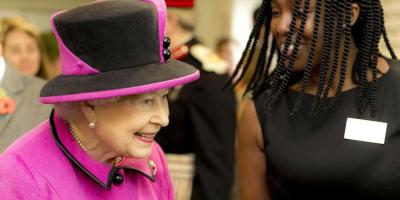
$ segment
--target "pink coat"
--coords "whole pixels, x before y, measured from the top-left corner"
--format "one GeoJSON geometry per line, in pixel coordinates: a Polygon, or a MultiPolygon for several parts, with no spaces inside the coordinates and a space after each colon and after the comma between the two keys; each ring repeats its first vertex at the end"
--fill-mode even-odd
{"type": "Polygon", "coordinates": [[[56,200],[60,199],[67,200],[97,200],[101,199],[124,200],[173,200],[173,189],[164,154],[158,144],[154,143],[151,155],[148,159],[139,160],[129,159],[123,160],[120,166],[116,167],[98,162],[85,153],[73,139],[66,123],[54,115],[54,123],[57,131],[54,135],[51,130],[51,121],[47,120],[11,145],[0,157],[0,199],[15,200],[31,199],[36,200],[56,200]]]}

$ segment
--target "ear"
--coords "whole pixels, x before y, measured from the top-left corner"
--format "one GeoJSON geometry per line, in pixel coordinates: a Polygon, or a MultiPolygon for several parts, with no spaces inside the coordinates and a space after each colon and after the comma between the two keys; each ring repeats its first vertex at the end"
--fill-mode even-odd
{"type": "Polygon", "coordinates": [[[356,22],[357,21],[360,14],[360,8],[359,4],[355,3],[352,3],[351,7],[352,11],[351,23],[352,27],[356,22]]]}
{"type": "Polygon", "coordinates": [[[81,101],[80,103],[79,101],[79,106],[81,110],[88,122],[94,122],[98,119],[97,118],[95,111],[95,106],[94,106],[88,103],[90,102],[85,101],[81,101]]]}

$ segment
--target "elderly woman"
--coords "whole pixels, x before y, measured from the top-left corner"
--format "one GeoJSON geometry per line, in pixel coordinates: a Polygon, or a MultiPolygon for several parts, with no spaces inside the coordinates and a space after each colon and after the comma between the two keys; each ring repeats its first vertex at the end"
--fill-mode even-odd
{"type": "Polygon", "coordinates": [[[168,88],[190,82],[198,78],[199,74],[196,69],[186,64],[169,59],[169,38],[164,36],[166,10],[164,2],[160,0],[114,0],[112,1],[99,1],[77,8],[55,14],[51,20],[61,53],[62,67],[62,74],[46,84],[41,91],[41,103],[54,104],[55,108],[49,119],[10,146],[0,157],[0,195],[2,199],[161,199],[173,199],[173,191],[163,152],[153,140],[159,129],[168,125],[168,105],[166,97],[168,88]]]}

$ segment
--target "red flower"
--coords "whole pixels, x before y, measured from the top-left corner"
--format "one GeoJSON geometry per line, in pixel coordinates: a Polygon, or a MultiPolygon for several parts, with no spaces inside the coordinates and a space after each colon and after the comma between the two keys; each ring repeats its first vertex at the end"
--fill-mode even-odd
{"type": "Polygon", "coordinates": [[[0,115],[4,115],[11,114],[14,112],[15,112],[16,106],[16,104],[14,100],[8,97],[3,97],[5,96],[1,97],[0,98],[0,115]]]}

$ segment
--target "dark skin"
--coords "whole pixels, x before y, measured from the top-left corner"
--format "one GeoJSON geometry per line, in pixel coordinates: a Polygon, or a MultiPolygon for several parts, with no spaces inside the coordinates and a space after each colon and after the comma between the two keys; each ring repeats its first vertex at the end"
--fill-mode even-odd
{"type": "MultiPolygon", "coordinates": [[[[238,135],[238,151],[237,151],[239,167],[240,187],[240,199],[247,200],[261,200],[270,199],[266,177],[267,169],[266,162],[267,158],[264,152],[264,144],[261,127],[259,121],[253,101],[248,99],[238,125],[237,133],[238,135]]],[[[271,33],[278,42],[278,47],[281,47],[286,38],[292,16],[292,11],[294,4],[294,0],[272,0],[272,7],[271,33]]],[[[309,11],[304,33],[298,55],[307,55],[311,47],[311,39],[313,27],[315,0],[313,0],[309,11]]],[[[352,39],[350,47],[350,51],[346,76],[342,91],[349,90],[358,86],[351,81],[351,67],[359,50],[352,39]]],[[[319,33],[320,36],[317,45],[316,55],[313,62],[314,65],[318,65],[321,61],[322,44],[321,39],[324,30],[320,30],[319,33]]],[[[294,70],[299,71],[303,70],[308,56],[298,56],[294,65],[294,70]]],[[[383,74],[389,70],[388,64],[383,58],[379,57],[377,65],[378,70],[383,74]]],[[[317,77],[312,79],[306,90],[307,94],[316,94],[317,90],[317,77]]],[[[360,12],[360,6],[357,4],[352,4],[352,25],[356,22],[360,12]]],[[[328,96],[334,96],[339,77],[338,72],[332,88],[329,92],[328,96]]],[[[299,91],[301,87],[301,82],[293,85],[290,89],[299,91]]],[[[368,79],[372,81],[372,73],[368,71],[368,79]]],[[[286,59],[284,64],[288,64],[288,59],[286,59]]],[[[294,37],[296,36],[296,31],[294,37]]]]}

